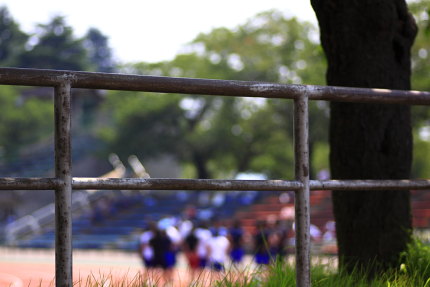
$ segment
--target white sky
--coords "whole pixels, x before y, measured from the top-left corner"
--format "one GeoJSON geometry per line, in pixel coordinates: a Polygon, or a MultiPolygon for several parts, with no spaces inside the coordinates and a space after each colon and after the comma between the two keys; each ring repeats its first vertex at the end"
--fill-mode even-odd
{"type": "Polygon", "coordinates": [[[193,40],[201,32],[208,32],[217,27],[225,27],[232,28],[244,22],[259,12],[276,9],[288,16],[296,16],[300,19],[316,23],[316,18],[310,4],[310,0],[221,0],[215,1],[193,0],[123,0],[119,1],[99,0],[0,0],[0,6],[6,6],[13,17],[20,25],[21,29],[28,33],[33,32],[37,23],[47,23],[53,16],[60,15],[65,16],[68,25],[72,26],[77,36],[81,36],[91,27],[97,28],[108,37],[116,59],[122,62],[136,62],[140,61],[153,62],[172,59],[180,51],[182,46],[193,40]]]}

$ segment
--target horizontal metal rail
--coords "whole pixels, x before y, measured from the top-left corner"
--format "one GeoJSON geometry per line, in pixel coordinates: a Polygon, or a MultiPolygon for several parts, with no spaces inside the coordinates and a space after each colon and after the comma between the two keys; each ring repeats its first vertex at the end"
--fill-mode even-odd
{"type": "Polygon", "coordinates": [[[318,100],[348,102],[404,104],[417,105],[430,105],[430,92],[377,89],[306,85],[292,85],[261,82],[251,82],[224,80],[181,78],[118,74],[49,70],[8,68],[0,68],[0,84],[7,85],[40,86],[55,87],[66,81],[70,83],[72,88],[102,89],[111,90],[144,91],[149,92],[172,93],[230,96],[235,97],[254,97],[296,99],[305,93],[309,100],[318,100]]]}
{"type": "Polygon", "coordinates": [[[7,177],[3,178],[0,178],[0,190],[53,190],[59,187],[62,181],[56,178],[16,178],[7,177]]]}
{"type": "Polygon", "coordinates": [[[203,179],[119,179],[77,178],[73,179],[72,187],[75,189],[114,189],[145,190],[214,190],[233,191],[237,190],[244,191],[248,191],[252,190],[259,191],[282,191],[289,190],[296,191],[303,185],[297,181],[271,180],[225,180],[203,179]]]}
{"type": "Polygon", "coordinates": [[[335,190],[339,191],[346,190],[388,190],[417,190],[430,189],[430,180],[328,180],[324,181],[316,180],[310,180],[310,190],[335,190]]]}
{"type": "MultiPolygon", "coordinates": [[[[72,188],[75,190],[84,190],[88,189],[103,190],[120,190],[124,189],[131,190],[212,190],[235,191],[246,191],[250,190],[261,191],[298,191],[302,186],[301,181],[275,180],[226,180],[204,179],[184,179],[154,178],[150,179],[128,178],[85,178],[75,177],[72,181],[72,188]]],[[[387,189],[394,190],[415,190],[430,189],[430,180],[323,180],[310,180],[310,190],[383,190],[387,189]]],[[[49,190],[58,188],[62,184],[61,180],[54,178],[0,178],[0,190],[49,190]]]]}

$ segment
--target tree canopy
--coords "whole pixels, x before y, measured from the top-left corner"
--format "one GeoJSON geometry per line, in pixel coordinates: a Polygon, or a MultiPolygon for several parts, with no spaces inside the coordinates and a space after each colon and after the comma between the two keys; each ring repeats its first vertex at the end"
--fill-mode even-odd
{"type": "MultiPolygon", "coordinates": [[[[34,34],[28,34],[22,31],[19,25],[13,18],[6,7],[0,7],[0,65],[12,67],[72,70],[82,70],[112,72],[115,66],[106,36],[96,29],[90,29],[84,37],[79,38],[74,35],[73,28],[68,25],[63,17],[57,16],[52,18],[45,24],[38,24],[34,34]]],[[[24,146],[34,143],[42,139],[53,136],[53,110],[49,90],[6,86],[0,86],[0,101],[2,105],[2,112],[0,116],[0,159],[12,160],[24,146]]]]}
{"type": "MultiPolygon", "coordinates": [[[[175,154],[181,162],[193,170],[192,175],[201,178],[225,176],[233,176],[237,173],[250,171],[263,173],[274,178],[293,178],[293,169],[292,122],[292,105],[290,101],[257,99],[170,95],[128,95],[123,92],[111,92],[108,98],[109,110],[114,114],[114,123],[105,133],[112,143],[112,149],[125,156],[132,153],[148,158],[161,152],[175,154]]],[[[152,64],[140,63],[122,68],[131,73],[171,76],[280,82],[285,83],[322,83],[322,73],[324,66],[321,49],[314,39],[315,29],[309,23],[302,23],[294,18],[288,19],[275,10],[260,14],[234,29],[218,28],[207,34],[199,34],[188,48],[189,52],[179,55],[172,61],[152,64]],[[313,65],[312,71],[305,67],[313,65]]],[[[327,108],[324,104],[314,104],[312,109],[316,124],[323,125],[327,122],[326,114],[318,110],[327,108]]]]}

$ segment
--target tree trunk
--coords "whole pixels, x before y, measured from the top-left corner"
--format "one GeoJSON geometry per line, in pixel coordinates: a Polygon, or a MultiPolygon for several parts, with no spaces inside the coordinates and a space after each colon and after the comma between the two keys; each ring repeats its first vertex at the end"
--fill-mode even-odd
{"type": "Polygon", "coordinates": [[[198,179],[207,179],[211,178],[209,172],[207,168],[207,162],[206,158],[197,152],[193,152],[193,162],[196,169],[198,179]]]}
{"type": "MultiPolygon", "coordinates": [[[[328,61],[327,84],[337,86],[366,87],[410,90],[410,52],[417,30],[414,20],[408,12],[405,0],[311,0],[319,22],[322,44],[328,61]]],[[[412,138],[409,106],[373,104],[355,104],[332,102],[331,107],[330,118],[330,165],[333,179],[409,179],[412,157],[412,138]]],[[[411,224],[410,196],[408,191],[339,191],[333,192],[333,201],[339,251],[340,267],[350,271],[355,267],[365,267],[374,274],[380,270],[395,266],[398,262],[400,252],[404,251],[410,238],[411,224]]]]}

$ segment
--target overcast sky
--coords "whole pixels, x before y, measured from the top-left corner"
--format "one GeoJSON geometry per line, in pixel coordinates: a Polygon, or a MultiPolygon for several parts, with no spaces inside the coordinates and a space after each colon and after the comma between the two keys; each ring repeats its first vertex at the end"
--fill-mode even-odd
{"type": "Polygon", "coordinates": [[[281,11],[287,16],[293,16],[316,23],[316,18],[308,0],[266,0],[262,1],[244,0],[221,0],[215,1],[193,0],[123,0],[119,1],[85,0],[64,1],[60,0],[0,0],[0,6],[7,6],[11,14],[25,32],[34,32],[35,25],[39,23],[47,23],[53,16],[60,15],[65,16],[68,24],[74,28],[77,36],[81,36],[91,27],[97,28],[109,37],[109,42],[114,51],[115,58],[122,62],[136,62],[140,61],[153,62],[172,59],[180,51],[182,46],[194,39],[201,32],[208,32],[217,27],[225,27],[232,28],[244,22],[259,12],[275,9],[281,11]]]}

